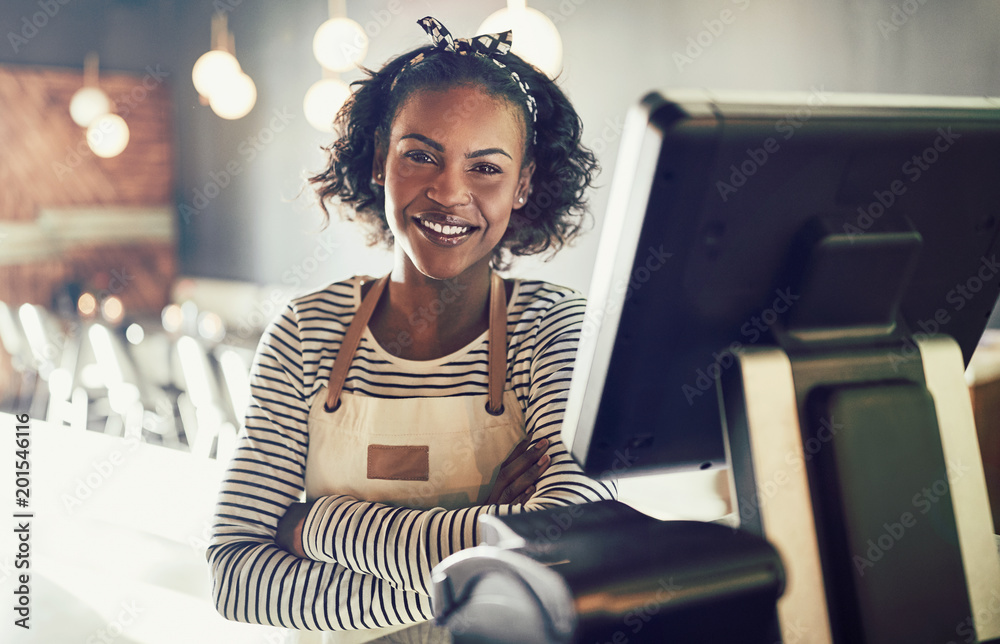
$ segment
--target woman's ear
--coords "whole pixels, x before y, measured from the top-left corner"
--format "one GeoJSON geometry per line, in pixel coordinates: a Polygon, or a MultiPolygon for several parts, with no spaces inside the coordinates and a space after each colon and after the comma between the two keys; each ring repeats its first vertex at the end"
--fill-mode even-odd
{"type": "Polygon", "coordinates": [[[525,205],[531,192],[531,182],[535,166],[534,161],[531,161],[521,169],[517,187],[515,192],[514,199],[513,210],[519,210],[525,205]]]}
{"type": "Polygon", "coordinates": [[[384,187],[386,175],[385,171],[386,159],[386,148],[382,141],[378,132],[376,132],[374,145],[374,149],[372,173],[372,181],[373,183],[384,187]]]}

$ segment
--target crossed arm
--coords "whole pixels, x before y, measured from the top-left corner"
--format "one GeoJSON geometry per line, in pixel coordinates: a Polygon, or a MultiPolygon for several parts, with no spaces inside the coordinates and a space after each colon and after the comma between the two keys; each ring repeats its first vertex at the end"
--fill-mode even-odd
{"type": "MultiPolygon", "coordinates": [[[[522,440],[501,465],[498,476],[484,505],[522,505],[530,499],[536,490],[536,484],[540,476],[547,469],[551,459],[545,452],[548,446],[548,439],[542,438],[532,445],[528,439],[522,440]]],[[[302,503],[298,502],[291,504],[277,526],[276,542],[287,551],[300,557],[308,557],[319,560],[316,554],[307,554],[303,542],[303,525],[316,501],[302,503]]],[[[314,553],[319,549],[316,544],[311,544],[310,553],[314,553]]]]}

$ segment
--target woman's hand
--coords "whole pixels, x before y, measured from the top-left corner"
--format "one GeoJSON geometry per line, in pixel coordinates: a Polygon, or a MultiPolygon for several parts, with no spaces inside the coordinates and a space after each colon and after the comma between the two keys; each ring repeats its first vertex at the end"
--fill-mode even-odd
{"type": "Polygon", "coordinates": [[[285,514],[279,521],[275,538],[275,543],[287,551],[300,557],[306,558],[302,548],[302,531],[304,520],[312,506],[312,502],[305,503],[293,503],[287,509],[285,514]]]}
{"type": "Polygon", "coordinates": [[[549,467],[550,457],[544,453],[548,445],[548,439],[542,439],[529,449],[529,440],[525,439],[518,444],[502,465],[496,481],[485,504],[523,504],[535,493],[535,484],[540,476],[549,467]]]}

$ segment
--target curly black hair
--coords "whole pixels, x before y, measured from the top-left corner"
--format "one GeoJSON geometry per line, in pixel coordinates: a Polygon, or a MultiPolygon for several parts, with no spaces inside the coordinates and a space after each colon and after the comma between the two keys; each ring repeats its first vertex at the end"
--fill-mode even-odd
{"type": "Polygon", "coordinates": [[[508,256],[528,256],[550,250],[554,253],[580,234],[587,212],[586,191],[599,167],[592,152],[581,144],[582,121],[556,82],[511,52],[502,58],[505,69],[481,55],[458,55],[428,45],[397,57],[377,71],[363,69],[367,77],[352,83],[354,91],[333,122],[339,138],[327,148],[328,168],[308,180],[315,187],[327,223],[330,215],[327,202],[353,206],[353,213],[344,207],[338,209],[345,219],[362,223],[369,230],[369,243],[392,247],[393,237],[386,220],[383,187],[370,181],[377,141],[387,145],[392,122],[402,105],[416,90],[441,90],[461,86],[477,86],[493,97],[505,99],[518,108],[525,134],[524,163],[536,162],[530,192],[523,207],[512,212],[508,227],[491,259],[495,268],[507,268],[508,256]],[[510,74],[514,71],[527,86],[538,107],[533,124],[524,92],[510,74]],[[407,67],[408,62],[422,52],[424,59],[407,67]]]}

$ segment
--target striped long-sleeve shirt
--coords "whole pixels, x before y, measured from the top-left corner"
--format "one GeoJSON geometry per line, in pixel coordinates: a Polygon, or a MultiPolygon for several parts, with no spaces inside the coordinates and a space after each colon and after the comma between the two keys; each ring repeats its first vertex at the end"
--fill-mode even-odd
{"type": "MultiPolygon", "coordinates": [[[[504,514],[615,498],[614,485],[584,477],[560,440],[560,431],[585,305],[583,297],[571,290],[538,281],[517,281],[507,315],[507,381],[521,403],[529,439],[548,438],[551,464],[536,484],[536,492],[524,506],[492,505],[450,510],[417,510],[369,502],[344,495],[323,496],[313,506],[303,525],[303,546],[310,558],[300,558],[275,545],[276,526],[290,504],[302,498],[309,437],[307,420],[312,402],[326,384],[341,341],[359,303],[358,277],[295,300],[267,329],[259,346],[251,377],[251,398],[239,444],[223,480],[208,554],[217,609],[228,619],[308,630],[349,630],[414,623],[431,619],[431,568],[448,555],[479,543],[478,518],[482,513],[504,514]]],[[[485,337],[445,360],[418,362],[397,360],[365,334],[356,352],[343,391],[378,398],[483,395],[487,390],[487,345],[485,337]]]]}

